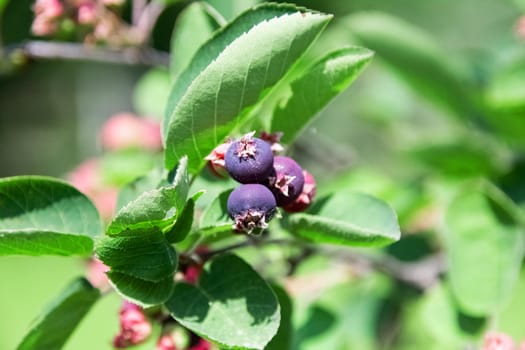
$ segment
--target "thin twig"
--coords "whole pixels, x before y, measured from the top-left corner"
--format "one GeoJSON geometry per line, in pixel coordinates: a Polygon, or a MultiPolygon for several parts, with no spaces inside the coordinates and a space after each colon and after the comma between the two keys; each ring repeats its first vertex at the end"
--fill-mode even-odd
{"type": "Polygon", "coordinates": [[[59,59],[89,61],[97,62],[136,65],[157,66],[168,66],[169,60],[169,54],[149,48],[132,48],[114,49],[90,46],[84,44],[59,42],[37,41],[28,41],[17,45],[6,47],[5,53],[6,57],[10,57],[15,54],[20,54],[31,59],[59,59]]]}

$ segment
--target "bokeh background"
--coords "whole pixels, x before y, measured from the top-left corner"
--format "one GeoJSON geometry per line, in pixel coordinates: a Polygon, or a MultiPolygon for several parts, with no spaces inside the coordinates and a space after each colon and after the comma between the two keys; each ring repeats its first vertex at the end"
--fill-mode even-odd
{"type": "MultiPolygon", "coordinates": [[[[525,197],[525,167],[521,165],[525,142],[525,25],[519,33],[519,22],[525,11],[524,1],[496,0],[452,0],[430,1],[408,0],[311,0],[296,2],[306,7],[334,14],[335,18],[308,54],[314,56],[346,44],[362,44],[373,49],[374,41],[360,35],[359,15],[373,11],[381,12],[407,25],[406,29],[423,43],[439,49],[439,57],[430,57],[430,61],[445,63],[454,73],[462,89],[447,88],[447,82],[433,64],[418,66],[404,50],[411,46],[386,45],[353,85],[325,108],[292,148],[293,156],[317,177],[321,191],[337,186],[338,181],[349,182],[362,191],[373,193],[385,199],[398,210],[406,240],[390,249],[399,259],[414,260],[439,247],[440,242],[432,226],[432,212],[422,219],[421,208],[443,193],[435,193],[427,179],[453,183],[480,176],[495,179],[519,204],[525,197]]],[[[161,119],[170,83],[166,69],[143,66],[57,60],[32,60],[12,66],[5,57],[0,69],[0,177],[27,174],[38,174],[63,177],[81,162],[102,152],[98,135],[100,128],[111,115],[125,110],[161,119]]],[[[84,263],[70,258],[0,257],[0,349],[13,349],[41,308],[60,291],[67,281],[84,272],[84,263]]],[[[118,330],[117,315],[120,300],[114,293],[98,303],[67,344],[66,349],[109,349],[111,340],[118,330]]],[[[25,40],[31,40],[32,2],[27,0],[3,0],[0,32],[4,52],[25,40]]],[[[525,339],[525,279],[524,275],[501,315],[501,328],[519,340],[525,339]]],[[[418,303],[404,303],[415,292],[402,288],[394,296],[384,282],[374,280],[352,291],[357,294],[375,291],[380,299],[388,294],[391,301],[369,307],[393,309],[401,305],[417,310],[418,303]]],[[[156,49],[167,51],[175,17],[188,2],[179,2],[167,7],[153,33],[152,44],[156,49]]],[[[227,19],[254,4],[253,0],[210,0],[227,19]]],[[[396,330],[389,329],[399,349],[421,349],[421,344],[430,344],[432,337],[417,341],[417,332],[405,331],[414,338],[403,339],[396,330]]],[[[376,345],[372,340],[377,329],[371,329],[369,336],[355,335],[363,343],[338,349],[394,348],[394,341],[376,345]]],[[[322,320],[326,309],[334,308],[327,295],[317,317],[322,320]]],[[[357,315],[364,315],[356,303],[347,308],[357,315]]],[[[345,327],[355,329],[358,323],[350,317],[345,327]]],[[[305,338],[316,329],[306,327],[301,334],[305,338]]],[[[378,30],[382,30],[382,21],[368,24],[378,30]]],[[[316,348],[304,341],[297,349],[316,348]]],[[[400,323],[399,328],[411,329],[416,325],[400,323]]],[[[475,327],[476,320],[470,319],[470,326],[475,327]]]]}

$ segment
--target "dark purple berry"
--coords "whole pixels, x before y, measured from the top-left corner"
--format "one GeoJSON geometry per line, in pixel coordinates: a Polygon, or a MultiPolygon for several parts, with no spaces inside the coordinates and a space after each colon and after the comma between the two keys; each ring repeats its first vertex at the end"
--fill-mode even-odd
{"type": "Polygon", "coordinates": [[[227,207],[229,215],[235,222],[233,226],[234,230],[250,233],[255,229],[263,229],[267,227],[267,222],[274,216],[276,209],[276,201],[274,196],[270,190],[264,186],[259,184],[243,184],[230,193],[227,203],[227,207]]]}
{"type": "Polygon", "coordinates": [[[265,181],[272,172],[273,166],[273,154],[270,145],[261,139],[253,137],[253,132],[243,136],[240,140],[233,142],[229,147],[224,157],[226,169],[232,178],[241,183],[261,183],[265,181]]]}
{"type": "Polygon", "coordinates": [[[268,181],[268,186],[275,196],[276,200],[278,206],[285,206],[293,202],[302,192],[305,180],[302,168],[291,158],[283,156],[276,156],[274,159],[274,170],[268,181]]]}

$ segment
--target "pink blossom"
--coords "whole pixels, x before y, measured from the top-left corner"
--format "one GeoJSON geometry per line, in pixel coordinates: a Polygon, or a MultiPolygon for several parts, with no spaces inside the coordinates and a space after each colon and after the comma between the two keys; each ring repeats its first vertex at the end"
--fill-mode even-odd
{"type": "Polygon", "coordinates": [[[158,151],[162,149],[162,142],[159,122],[152,120],[138,117],[131,113],[120,113],[114,115],[106,121],[102,128],[100,136],[101,142],[103,147],[108,150],[119,150],[133,148],[138,148],[150,151],[158,151]]]}
{"type": "Polygon", "coordinates": [[[62,3],[58,0],[37,0],[33,6],[33,10],[37,16],[48,19],[54,19],[61,16],[63,14],[64,10],[62,3]]]}
{"type": "Polygon", "coordinates": [[[94,193],[89,196],[98,210],[103,221],[108,221],[112,219],[115,213],[117,204],[118,194],[118,189],[113,187],[109,187],[99,192],[94,193]]]}
{"type": "Polygon", "coordinates": [[[147,339],[151,333],[152,329],[151,323],[144,314],[142,309],[138,306],[125,300],[120,310],[120,331],[114,339],[112,344],[116,348],[124,348],[141,343],[147,339]]]}
{"type": "Polygon", "coordinates": [[[110,269],[102,262],[98,258],[94,257],[94,258],[90,259],[87,265],[87,278],[92,285],[97,288],[101,289],[102,291],[106,291],[110,289],[110,285],[106,273],[110,269]]]}
{"type": "Polygon", "coordinates": [[[228,173],[225,168],[225,162],[224,157],[231,143],[231,140],[226,140],[225,142],[220,144],[214,148],[210,154],[203,159],[208,161],[207,165],[210,171],[215,175],[220,178],[224,178],[228,177],[228,173]]]}
{"type": "Polygon", "coordinates": [[[89,25],[94,24],[96,21],[98,16],[95,2],[91,1],[83,1],[83,2],[79,4],[78,9],[77,15],[77,19],[80,24],[89,25]]]}
{"type": "Polygon", "coordinates": [[[99,160],[92,158],[83,162],[72,171],[68,176],[68,178],[72,185],[76,187],[80,191],[89,196],[90,195],[101,190],[103,187],[103,183],[101,173],[101,166],[99,160]]]}
{"type": "Polygon", "coordinates": [[[190,347],[189,350],[210,350],[211,348],[211,344],[206,340],[202,338],[200,338],[197,344],[190,347]]]}
{"type": "Polygon", "coordinates": [[[164,334],[158,339],[156,347],[157,350],[177,350],[177,348],[175,342],[173,338],[170,334],[164,334]]]}
{"type": "Polygon", "coordinates": [[[504,333],[494,332],[490,332],[485,335],[484,341],[483,350],[514,350],[514,344],[512,338],[508,335],[504,333]]]}
{"type": "Polygon", "coordinates": [[[37,36],[47,36],[51,35],[55,33],[57,28],[57,25],[55,21],[46,17],[39,15],[37,15],[33,21],[32,23],[31,30],[32,33],[37,36]]]}

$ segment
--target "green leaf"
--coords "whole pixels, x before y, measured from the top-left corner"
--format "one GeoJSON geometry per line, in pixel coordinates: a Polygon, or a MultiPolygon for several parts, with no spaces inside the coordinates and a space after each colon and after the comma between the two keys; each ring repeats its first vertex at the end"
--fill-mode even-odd
{"type": "Polygon", "coordinates": [[[223,255],[215,258],[204,267],[197,286],[184,283],[177,283],[171,297],[165,304],[172,315],[179,323],[196,333],[219,344],[223,347],[232,348],[263,349],[276,333],[279,326],[280,316],[280,310],[278,302],[272,290],[260,276],[243,260],[233,255],[223,255]]]}
{"type": "Polygon", "coordinates": [[[517,278],[525,250],[525,235],[522,228],[523,220],[519,211],[509,199],[493,185],[484,182],[467,185],[448,206],[446,214],[446,223],[445,240],[448,256],[451,288],[458,303],[462,310],[470,315],[479,316],[489,315],[499,309],[511,292],[517,278]]]}
{"type": "Polygon", "coordinates": [[[191,231],[193,223],[195,203],[198,199],[205,191],[200,191],[195,194],[190,198],[188,200],[185,207],[177,220],[175,224],[166,234],[167,240],[171,243],[176,243],[184,240],[191,231]]]}
{"type": "Polygon", "coordinates": [[[498,110],[513,111],[525,111],[525,88],[523,82],[525,78],[525,57],[522,56],[516,59],[496,73],[494,77],[487,87],[486,96],[487,103],[494,109],[498,110]]]}
{"type": "Polygon", "coordinates": [[[205,210],[201,218],[199,225],[199,230],[204,234],[214,234],[222,232],[232,231],[232,226],[233,222],[229,216],[227,209],[227,200],[229,196],[233,189],[228,189],[215,198],[209,206],[205,210]]]}
{"type": "Polygon", "coordinates": [[[171,41],[171,52],[170,73],[173,81],[175,81],[182,71],[188,66],[198,49],[212,36],[213,32],[226,23],[220,14],[208,4],[203,2],[194,2],[187,6],[178,16],[174,28],[171,41]]]}
{"type": "Polygon", "coordinates": [[[185,207],[189,184],[189,180],[186,171],[186,158],[182,158],[178,169],[176,178],[173,184],[145,192],[137,198],[118,211],[116,216],[106,230],[107,235],[116,235],[125,230],[155,227],[163,229],[172,224],[177,218],[185,207]]]}
{"type": "Polygon", "coordinates": [[[97,254],[101,261],[115,271],[148,281],[156,282],[165,278],[173,273],[177,265],[177,257],[174,250],[165,238],[163,233],[159,230],[154,228],[149,228],[144,230],[124,231],[113,237],[107,236],[97,244],[97,254]]]}
{"type": "Polygon", "coordinates": [[[265,350],[290,350],[292,346],[293,329],[292,320],[293,305],[292,301],[285,289],[277,285],[272,285],[272,288],[278,299],[280,307],[280,324],[277,333],[265,348],[265,350]]]}
{"type": "Polygon", "coordinates": [[[31,255],[90,255],[93,250],[93,237],[102,233],[102,225],[97,210],[87,197],[65,182],[52,178],[32,176],[20,176],[0,179],[0,255],[12,254],[31,255]]]}
{"type": "Polygon", "coordinates": [[[17,350],[56,349],[60,349],[65,344],[69,337],[100,296],[99,290],[90,285],[88,281],[83,278],[79,278],[71,283],[60,295],[60,296],[49,305],[34,323],[34,325],[17,348],[17,350]]]}
{"type": "Polygon", "coordinates": [[[424,97],[453,112],[460,118],[472,112],[473,99],[468,90],[469,86],[464,83],[467,78],[462,70],[451,58],[444,49],[440,48],[430,35],[402,20],[384,13],[376,12],[368,12],[354,14],[345,18],[344,22],[352,35],[353,35],[365,46],[376,52],[378,56],[391,66],[413,89],[424,97]]]}
{"type": "Polygon", "coordinates": [[[396,242],[400,237],[400,230],[395,212],[385,203],[371,196],[346,190],[341,190],[326,198],[320,198],[309,212],[289,215],[286,222],[292,231],[302,237],[316,242],[340,244],[354,246],[378,246],[396,242]]]}
{"type": "Polygon", "coordinates": [[[144,305],[158,304],[164,302],[169,296],[173,283],[173,278],[178,262],[176,252],[159,229],[154,227],[124,231],[115,236],[108,236],[97,243],[96,252],[101,261],[111,269],[107,274],[111,282],[123,296],[134,301],[139,304],[144,305]]]}
{"type": "Polygon", "coordinates": [[[116,290],[120,294],[125,298],[130,300],[139,305],[145,307],[162,304],[164,302],[169,298],[172,293],[174,285],[173,275],[157,282],[148,281],[115,271],[108,271],[107,275],[111,283],[116,290]]]}
{"type": "Polygon", "coordinates": [[[163,119],[165,105],[166,105],[171,87],[171,81],[169,72],[164,68],[157,67],[149,70],[137,81],[133,93],[133,100],[132,100],[134,109],[138,114],[143,116],[154,117],[159,120],[163,119]]]}
{"type": "Polygon", "coordinates": [[[282,142],[290,143],[317,114],[327,104],[337,95],[349,86],[366,66],[373,56],[372,52],[366,49],[357,47],[349,47],[330,53],[315,63],[305,72],[290,84],[289,89],[276,104],[270,130],[283,132],[282,142]]]}
{"type": "Polygon", "coordinates": [[[268,3],[247,11],[221,30],[215,33],[214,37],[198,50],[190,65],[180,76],[173,88],[168,103],[164,126],[165,156],[165,165],[170,170],[183,154],[189,156],[188,169],[191,174],[197,174],[205,163],[204,157],[220,142],[244,121],[243,115],[245,108],[255,104],[265,89],[276,83],[303,53],[325,27],[332,16],[301,10],[291,5],[280,5],[268,3]]]}

